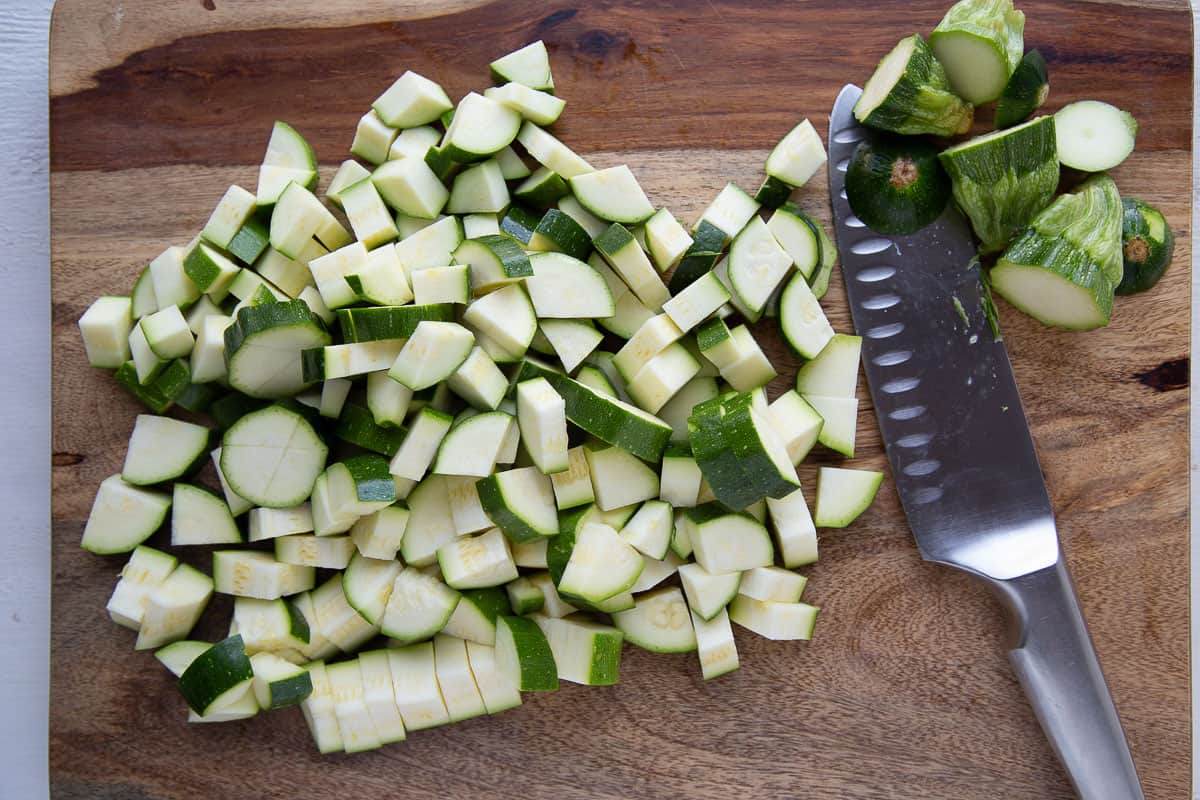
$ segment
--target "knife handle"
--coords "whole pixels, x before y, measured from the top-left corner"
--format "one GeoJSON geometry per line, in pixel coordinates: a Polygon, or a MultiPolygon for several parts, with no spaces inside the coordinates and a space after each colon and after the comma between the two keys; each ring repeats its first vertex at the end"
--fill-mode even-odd
{"type": "Polygon", "coordinates": [[[1090,638],[1061,552],[1056,564],[1026,575],[1003,581],[990,581],[1013,616],[1009,659],[1045,733],[1081,800],[1142,800],[1144,796],[1118,715],[1090,638]]]}

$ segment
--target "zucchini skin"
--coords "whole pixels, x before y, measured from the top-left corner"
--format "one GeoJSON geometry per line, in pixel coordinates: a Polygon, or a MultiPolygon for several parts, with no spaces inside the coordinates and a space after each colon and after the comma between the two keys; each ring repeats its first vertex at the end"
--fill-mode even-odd
{"type": "Polygon", "coordinates": [[[1038,50],[1031,50],[1025,54],[1010,78],[997,104],[994,122],[997,129],[1009,128],[1022,122],[1032,115],[1048,98],[1050,89],[1046,62],[1038,50]]]}
{"type": "Polygon", "coordinates": [[[899,78],[879,105],[867,112],[855,105],[854,116],[864,125],[904,135],[928,134],[945,137],[965,133],[973,123],[974,110],[972,105],[952,93],[944,67],[937,61],[926,40],[917,33],[897,45],[901,47],[908,41],[913,41],[912,52],[899,78]]]}
{"type": "Polygon", "coordinates": [[[989,135],[943,151],[938,157],[951,180],[953,195],[959,207],[967,214],[981,243],[981,253],[998,252],[1031,222],[1035,215],[1051,202],[1059,181],[1059,169],[1053,116],[1043,116],[1021,127],[989,135]]]}
{"type": "Polygon", "coordinates": [[[1124,273],[1115,293],[1119,295],[1129,295],[1147,291],[1157,283],[1170,265],[1173,254],[1174,238],[1170,228],[1160,211],[1139,199],[1127,197],[1122,199],[1122,232],[1124,273]]]}
{"type": "Polygon", "coordinates": [[[889,137],[876,137],[875,141],[865,140],[857,146],[846,173],[845,186],[849,203],[855,214],[872,229],[883,234],[904,235],[913,233],[937,219],[945,208],[951,193],[950,181],[939,161],[936,148],[927,142],[889,137]]]}
{"type": "Polygon", "coordinates": [[[1078,187],[1074,193],[1062,195],[1035,217],[1031,226],[1046,237],[1061,236],[1076,247],[1082,250],[1103,269],[1111,285],[1115,287],[1122,280],[1123,270],[1121,229],[1122,204],[1115,182],[1104,173],[1094,175],[1078,187]]]}

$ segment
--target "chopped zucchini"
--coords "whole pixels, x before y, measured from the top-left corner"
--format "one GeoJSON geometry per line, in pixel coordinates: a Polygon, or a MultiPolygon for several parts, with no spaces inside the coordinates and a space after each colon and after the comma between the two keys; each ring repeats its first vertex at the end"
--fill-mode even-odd
{"type": "Polygon", "coordinates": [[[854,115],[861,124],[903,135],[926,134],[946,137],[964,133],[969,130],[973,119],[973,106],[952,92],[944,67],[939,63],[929,45],[918,33],[902,40],[882,59],[866,84],[854,108],[854,115]]]}
{"type": "Polygon", "coordinates": [[[1026,228],[1035,215],[1049,204],[1059,182],[1058,156],[1055,143],[1055,122],[1053,117],[1043,116],[1020,125],[980,136],[945,150],[938,157],[951,180],[953,195],[958,205],[968,216],[985,253],[999,250],[1026,228]]]}
{"type": "Polygon", "coordinates": [[[880,233],[905,235],[913,233],[938,219],[951,196],[951,183],[939,160],[936,148],[926,141],[881,136],[860,142],[856,148],[846,172],[845,187],[849,203],[856,216],[870,228],[880,233]]]}
{"type": "Polygon", "coordinates": [[[944,67],[953,91],[968,102],[979,105],[993,101],[1000,97],[1023,54],[1024,13],[1014,9],[1012,0],[960,0],[951,7],[930,35],[930,45],[936,58],[944,67]]]}
{"type": "Polygon", "coordinates": [[[1174,238],[1166,219],[1159,210],[1138,199],[1128,197],[1122,198],[1123,218],[1123,257],[1124,271],[1122,279],[1116,289],[1117,294],[1126,295],[1147,291],[1157,283],[1171,263],[1174,242],[1174,238]]]}

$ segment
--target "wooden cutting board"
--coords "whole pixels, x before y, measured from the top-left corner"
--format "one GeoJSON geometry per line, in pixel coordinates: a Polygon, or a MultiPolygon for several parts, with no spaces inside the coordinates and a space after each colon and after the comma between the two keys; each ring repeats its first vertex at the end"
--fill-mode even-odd
{"type": "MultiPolygon", "coordinates": [[[[191,726],[169,676],[102,610],[123,559],[96,557],[77,548],[80,531],[99,480],[118,470],[138,406],[84,359],[74,323],[95,295],[126,292],[142,266],[167,245],[187,242],[230,182],[252,187],[272,119],[288,119],[312,142],[327,174],[347,153],[356,120],[391,79],[408,67],[441,80],[453,97],[486,85],[488,60],[538,37],[550,47],[558,90],[571,104],[556,132],[599,166],[629,162],[654,199],[690,223],[727,179],[753,190],[767,149],[799,118],[809,116],[824,135],[832,102],[843,83],[863,80],[895,39],[934,26],[948,2],[832,2],[543,2],[259,0],[253,3],[60,0],[54,12],[51,46],[53,353],[53,601],[50,775],[55,798],[484,797],[555,798],[804,797],[1061,798],[1071,793],[1005,661],[1000,607],[964,576],[919,560],[890,481],[869,513],[848,530],[823,533],[821,561],[809,571],[811,600],[823,608],[813,643],[771,642],[738,631],[742,670],[705,684],[693,655],[657,656],[626,647],[620,686],[530,695],[518,710],[420,734],[374,754],[321,758],[315,753],[298,709],[225,725],[191,726]]],[[[1003,305],[1002,323],[1080,596],[1149,797],[1180,799],[1189,786],[1188,423],[1192,21],[1185,2],[1027,2],[1026,42],[1045,53],[1053,76],[1049,111],[1073,99],[1099,97],[1132,111],[1142,125],[1137,152],[1114,173],[1122,189],[1163,208],[1177,239],[1174,265],[1154,292],[1119,301],[1111,327],[1088,335],[1049,331],[1003,305]]],[[[885,461],[865,386],[861,387],[860,454],[855,466],[884,469],[885,461]]],[[[755,328],[782,372],[771,395],[785,387],[796,366],[768,321],[755,328]]],[[[798,195],[802,206],[829,220],[823,175],[798,195]]],[[[850,327],[839,273],[825,304],[840,331],[850,327]]],[[[228,620],[228,598],[215,600],[198,633],[217,637],[228,620]]],[[[810,493],[814,469],[801,472],[810,493]]]]}

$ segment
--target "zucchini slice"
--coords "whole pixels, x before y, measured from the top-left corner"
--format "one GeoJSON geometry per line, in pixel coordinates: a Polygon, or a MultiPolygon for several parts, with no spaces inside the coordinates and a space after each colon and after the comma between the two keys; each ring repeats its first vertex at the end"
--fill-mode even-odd
{"type": "MultiPolygon", "coordinates": [[[[689,448],[683,445],[672,445],[664,455],[660,479],[660,498],[674,508],[687,508],[697,506],[700,487],[703,477],[696,460],[692,456],[689,448]]],[[[667,540],[668,546],[674,522],[668,528],[667,540]]]]}
{"type": "Polygon", "coordinates": [[[509,193],[497,160],[493,158],[469,167],[456,175],[446,207],[447,213],[460,215],[479,213],[498,213],[508,206],[510,201],[509,193]]]}
{"type": "Polygon", "coordinates": [[[276,121],[273,125],[265,155],[259,171],[256,198],[258,206],[270,206],[276,202],[289,183],[294,182],[310,189],[317,181],[317,162],[311,147],[296,130],[284,122],[276,121]]]}
{"type": "Polygon", "coordinates": [[[381,560],[363,557],[359,554],[355,554],[341,576],[344,594],[348,603],[371,625],[379,624],[392,591],[394,583],[403,566],[396,560],[381,560]]]}
{"type": "Polygon", "coordinates": [[[944,150],[938,157],[951,180],[953,195],[959,207],[967,214],[980,241],[982,254],[1000,250],[1026,227],[1036,214],[1048,205],[1053,196],[1059,181],[1058,155],[1055,140],[1055,122],[1053,117],[1043,116],[1018,126],[992,132],[944,150]]]}
{"type": "Polygon", "coordinates": [[[344,748],[347,753],[361,752],[378,748],[383,744],[372,721],[365,700],[365,688],[362,671],[357,658],[326,666],[326,672],[334,702],[334,713],[343,741],[344,748]]]}
{"type": "Polygon", "coordinates": [[[97,368],[116,369],[131,358],[128,338],[133,329],[132,303],[129,297],[106,296],[96,299],[78,321],[78,325],[89,364],[97,368]]]}
{"type": "Polygon", "coordinates": [[[883,472],[827,467],[820,467],[818,474],[817,495],[814,514],[815,526],[823,528],[840,528],[848,526],[871,505],[883,480],[883,472]]]}
{"type": "Polygon", "coordinates": [[[822,140],[809,120],[804,119],[783,137],[766,158],[765,169],[767,176],[783,183],[789,195],[791,188],[803,186],[828,159],[822,140]]]}
{"type": "Polygon", "coordinates": [[[797,273],[788,282],[781,296],[779,308],[779,323],[785,338],[795,351],[803,357],[811,359],[816,357],[834,337],[833,330],[803,274],[797,273]]]}
{"type": "Polygon", "coordinates": [[[641,459],[654,462],[659,460],[671,437],[672,429],[659,418],[619,399],[608,397],[556,371],[526,357],[515,379],[521,381],[535,377],[545,377],[565,401],[567,419],[597,439],[624,449],[641,459]]]}
{"type": "Polygon", "coordinates": [[[360,307],[337,310],[337,317],[343,338],[346,344],[383,340],[401,340],[411,337],[420,323],[426,321],[454,322],[454,309],[452,304],[423,305],[360,307]]]}
{"type": "Polygon", "coordinates": [[[594,327],[589,320],[571,319],[545,319],[540,322],[539,329],[561,362],[565,371],[572,372],[599,346],[603,339],[603,334],[594,327]]]}
{"type": "Polygon", "coordinates": [[[558,119],[565,107],[566,102],[550,93],[539,91],[516,81],[507,83],[502,86],[489,88],[484,93],[485,97],[519,113],[522,118],[541,126],[551,125],[558,119]]]}
{"type": "Polygon", "coordinates": [[[856,439],[858,400],[854,397],[840,396],[832,397],[821,395],[807,395],[802,398],[821,416],[823,421],[817,435],[819,443],[836,452],[851,458],[854,456],[856,439]]]}
{"type": "Polygon", "coordinates": [[[363,679],[364,699],[372,724],[383,744],[405,740],[407,733],[397,706],[394,690],[394,683],[387,651],[380,649],[359,654],[358,660],[363,679]]]}
{"type": "Polygon", "coordinates": [[[312,684],[312,692],[301,704],[302,713],[319,752],[325,754],[344,751],[344,743],[338,724],[331,687],[324,662],[319,660],[306,665],[312,684]]]}
{"type": "Polygon", "coordinates": [[[697,649],[704,681],[714,679],[739,668],[739,662],[735,641],[727,612],[722,608],[711,620],[703,620],[693,612],[691,616],[697,642],[697,649]]]}
{"type": "Polygon", "coordinates": [[[678,587],[671,586],[649,592],[638,597],[634,608],[612,614],[613,624],[624,634],[624,639],[650,652],[663,653],[693,652],[697,646],[695,633],[683,594],[678,587]]]}
{"type": "Polygon", "coordinates": [[[558,590],[563,593],[593,603],[601,603],[630,589],[638,579],[644,567],[644,560],[640,553],[611,526],[590,522],[584,524],[576,536],[570,555],[558,584],[558,590]]]}
{"type": "Polygon", "coordinates": [[[372,104],[373,110],[385,124],[393,128],[410,129],[426,125],[436,120],[443,114],[453,108],[452,102],[439,84],[410,70],[405,72],[384,92],[372,104]]]}
{"type": "MultiPolygon", "coordinates": [[[[466,309],[462,317],[463,321],[478,333],[506,351],[519,357],[525,353],[537,330],[537,318],[532,304],[523,287],[517,284],[510,284],[474,300],[466,309]]],[[[490,354],[496,362],[500,360],[496,354],[490,354]]]]}
{"type": "MultiPolygon", "coordinates": [[[[513,613],[506,590],[497,586],[465,590],[461,592],[461,598],[453,613],[442,630],[443,633],[491,647],[495,644],[496,619],[501,615],[513,613]]],[[[495,535],[500,533],[494,529],[495,535]]]]}
{"type": "Polygon", "coordinates": [[[267,600],[239,597],[234,600],[234,609],[230,632],[241,634],[248,655],[264,651],[284,653],[290,650],[297,654],[308,647],[315,638],[303,612],[297,605],[283,599],[267,600]]]}
{"type": "Polygon", "coordinates": [[[594,171],[570,178],[569,182],[573,193],[584,208],[601,219],[628,225],[636,225],[642,223],[654,214],[654,209],[629,167],[624,164],[615,167],[594,171]]]}
{"type": "Polygon", "coordinates": [[[807,280],[811,278],[821,261],[822,252],[819,225],[793,203],[784,203],[772,215],[767,223],[767,227],[776,240],[787,253],[797,269],[807,280]]]}
{"type": "Polygon", "coordinates": [[[648,500],[640,507],[620,531],[620,536],[649,559],[661,560],[666,557],[673,525],[672,508],[669,504],[660,500],[648,500]]]}
{"type": "Polygon", "coordinates": [[[302,351],[329,345],[333,343],[322,321],[312,313],[303,300],[243,307],[224,334],[225,358],[230,386],[249,396],[268,399],[295,395],[310,383],[303,378],[302,351]]]}
{"type": "Polygon", "coordinates": [[[818,557],[818,543],[815,525],[801,490],[797,490],[791,494],[781,499],[768,498],[766,503],[770,520],[774,529],[776,542],[783,565],[790,569],[815,563],[818,557]]]}
{"type": "Polygon", "coordinates": [[[855,118],[864,125],[899,134],[929,134],[948,137],[969,131],[973,118],[973,106],[952,93],[944,67],[938,62],[928,44],[918,33],[900,41],[881,61],[865,85],[862,93],[854,108],[855,118]]]}
{"type": "Polygon", "coordinates": [[[854,213],[868,226],[879,233],[902,235],[914,233],[937,219],[945,208],[951,194],[951,184],[938,158],[938,152],[932,144],[920,140],[881,136],[858,143],[844,177],[847,198],[854,213]]]}
{"type": "Polygon", "coordinates": [[[839,397],[851,397],[855,395],[861,355],[862,337],[845,334],[835,334],[818,354],[800,367],[796,374],[796,391],[804,395],[819,395],[839,397]]]}
{"type": "Polygon", "coordinates": [[[999,129],[1011,127],[1024,121],[1043,105],[1049,95],[1050,88],[1046,62],[1038,50],[1032,50],[1025,53],[1010,78],[998,101],[995,114],[995,126],[999,129]]]}
{"type": "Polygon", "coordinates": [[[437,680],[434,647],[430,641],[404,647],[387,649],[392,676],[396,703],[406,729],[412,731],[430,728],[448,723],[450,719],[437,680]]]}
{"type": "Polygon", "coordinates": [[[788,603],[795,603],[799,601],[807,584],[807,578],[789,570],[772,566],[754,568],[743,573],[737,594],[761,601],[788,603]]]}
{"type": "Polygon", "coordinates": [[[266,710],[281,708],[301,703],[313,692],[313,686],[310,674],[303,666],[296,665],[272,653],[260,652],[250,657],[253,674],[252,690],[259,707],[266,710]]]}
{"type": "Polygon", "coordinates": [[[518,578],[518,573],[509,548],[508,540],[498,527],[476,536],[466,536],[447,543],[438,549],[437,556],[443,579],[449,587],[460,590],[485,588],[500,586],[518,578]]]}
{"type": "Polygon", "coordinates": [[[594,171],[592,166],[553,135],[529,121],[524,121],[517,135],[517,140],[534,160],[566,180],[594,171]]]}
{"type": "Polygon", "coordinates": [[[471,91],[458,104],[451,123],[446,132],[443,146],[451,159],[460,162],[471,162],[493,155],[508,146],[516,137],[522,123],[521,114],[495,100],[471,91]]]}
{"type": "Polygon", "coordinates": [[[401,349],[389,371],[388,375],[414,391],[430,387],[450,377],[465,361],[473,348],[475,339],[471,331],[456,323],[450,322],[422,321],[401,349]]]}
{"type": "Polygon", "coordinates": [[[129,442],[121,474],[122,479],[127,483],[135,485],[151,485],[179,478],[198,466],[206,455],[211,434],[208,428],[168,417],[141,414],[137,417],[129,442]]]}
{"type": "Polygon", "coordinates": [[[131,551],[148,538],[160,527],[172,502],[171,496],[165,493],[141,488],[125,482],[119,474],[114,474],[101,482],[85,525],[81,543],[83,549],[99,554],[111,554],[131,551]]]}
{"type": "Polygon", "coordinates": [[[539,615],[533,618],[545,634],[553,655],[559,679],[582,685],[593,686],[609,686],[618,683],[623,632],[611,626],[574,618],[555,618],[539,615]]]}
{"type": "Polygon", "coordinates": [[[693,547],[696,561],[710,575],[741,571],[761,566],[770,566],[774,561],[774,552],[770,537],[762,523],[747,514],[727,513],[714,504],[707,504],[685,511],[686,526],[693,547]]]}
{"type": "Polygon", "coordinates": [[[513,613],[522,616],[540,611],[544,608],[544,596],[536,584],[535,585],[529,577],[525,576],[506,584],[506,591],[513,613]]]}
{"type": "Polygon", "coordinates": [[[470,668],[473,675],[488,714],[493,714],[516,707],[522,703],[520,693],[515,684],[511,683],[500,671],[497,664],[495,647],[468,640],[466,646],[470,668]]]}
{"type": "Polygon", "coordinates": [[[953,91],[970,103],[978,105],[990,102],[1001,96],[1023,54],[1024,13],[1014,9],[1012,0],[961,0],[950,8],[930,35],[930,45],[937,59],[944,67],[953,91]]]}
{"type": "Polygon", "coordinates": [[[281,563],[320,568],[344,570],[357,551],[353,540],[348,536],[317,536],[313,534],[294,534],[274,539],[275,559],[281,563]]]}
{"type": "Polygon", "coordinates": [[[545,474],[559,473],[568,469],[568,433],[563,399],[544,378],[537,378],[516,384],[517,416],[522,441],[532,461],[545,474]]]}
{"type": "Polygon", "coordinates": [[[297,412],[279,405],[273,405],[245,415],[225,432],[222,442],[220,461],[221,474],[234,492],[257,505],[275,508],[287,508],[304,502],[312,492],[317,476],[323,471],[328,448],[305,418],[297,412]]]}
{"type": "Polygon", "coordinates": [[[1137,198],[1122,198],[1123,216],[1123,250],[1124,274],[1115,292],[1120,295],[1129,295],[1149,290],[1158,282],[1170,264],[1173,252],[1174,237],[1161,211],[1137,198]]]}
{"type": "Polygon", "coordinates": [[[755,216],[745,225],[732,242],[728,259],[730,284],[743,305],[754,314],[760,314],[771,295],[784,279],[794,263],[792,258],[774,237],[767,224],[759,217],[755,216]]]}
{"type": "MultiPolygon", "coordinates": [[[[171,522],[171,546],[222,544],[237,544],[243,540],[230,509],[224,500],[205,489],[178,481],[173,488],[171,522]]],[[[255,532],[255,517],[251,516],[250,528],[252,540],[255,532]]],[[[259,512],[269,512],[269,509],[255,509],[259,512]]]]}
{"type": "Polygon", "coordinates": [[[179,560],[174,556],[146,546],[135,547],[128,561],[120,573],[120,577],[106,606],[106,610],[114,623],[134,630],[139,630],[144,616],[149,595],[167,579],[177,566],[179,560]]]}
{"type": "Polygon", "coordinates": [[[620,223],[615,222],[593,241],[595,248],[641,302],[653,309],[660,309],[664,303],[670,299],[670,293],[644,251],[630,231],[620,223]]]}
{"type": "Polygon", "coordinates": [[[496,655],[497,668],[501,675],[521,691],[553,691],[558,689],[558,672],[553,652],[545,634],[533,620],[523,617],[501,616],[497,618],[496,655]]]}
{"type": "Polygon", "coordinates": [[[358,551],[366,557],[376,559],[395,559],[405,533],[410,513],[407,509],[395,504],[358,519],[350,530],[350,535],[358,551]]]}
{"type": "MultiPolygon", "coordinates": [[[[612,295],[602,276],[589,264],[565,253],[543,252],[532,255],[529,260],[533,273],[523,281],[538,319],[557,318],[604,318],[612,316],[615,311],[612,295]]],[[[552,209],[543,219],[557,213],[571,225],[576,224],[567,217],[552,209]]],[[[542,223],[537,230],[542,231],[542,223]]]]}
{"type": "Polygon", "coordinates": [[[484,510],[513,543],[527,542],[557,534],[559,527],[551,480],[535,467],[523,467],[489,475],[477,483],[479,498],[484,510]]]}
{"type": "Polygon", "coordinates": [[[212,643],[193,640],[179,640],[163,647],[155,652],[155,658],[175,676],[179,677],[198,657],[212,647],[212,643]]]}
{"type": "Polygon", "coordinates": [[[146,599],[144,612],[135,646],[136,650],[155,649],[170,642],[186,638],[207,606],[214,589],[214,581],[203,573],[185,564],[179,564],[167,578],[150,592],[146,599]]]}
{"type": "Polygon", "coordinates": [[[286,564],[275,560],[272,554],[259,551],[218,550],[213,552],[213,589],[218,592],[243,597],[272,600],[312,589],[315,581],[314,567],[286,564]]]}
{"type": "MultiPolygon", "coordinates": [[[[134,361],[127,361],[113,374],[113,378],[119,386],[156,414],[160,414],[170,409],[187,390],[191,383],[186,361],[179,358],[163,367],[161,372],[149,379],[150,383],[143,384],[138,377],[138,369],[134,361]]],[[[134,326],[133,332],[136,336],[138,329],[134,326]]]]}
{"type": "Polygon", "coordinates": [[[454,516],[450,510],[449,488],[443,475],[430,475],[408,494],[408,526],[399,550],[405,563],[420,566],[427,566],[437,561],[438,548],[455,537],[454,516]]]}
{"type": "Polygon", "coordinates": [[[1138,123],[1131,114],[1102,101],[1086,100],[1072,103],[1058,110],[1054,116],[1059,161],[1065,166],[1087,172],[1100,172],[1114,168],[1124,161],[1133,151],[1138,130],[1138,123]]]}
{"type": "Polygon", "coordinates": [[[658,474],[640,459],[618,446],[589,443],[584,448],[597,505],[603,512],[635,505],[658,496],[660,487],[658,474]]]}
{"type": "Polygon", "coordinates": [[[516,82],[537,90],[553,93],[554,83],[547,50],[542,40],[537,40],[490,63],[489,68],[493,79],[498,82],[516,82]]]}
{"type": "Polygon", "coordinates": [[[1096,175],[1084,182],[1075,193],[1062,195],[1035,217],[1029,229],[1008,247],[990,272],[990,282],[993,289],[1018,308],[1049,326],[1080,330],[1105,326],[1110,318],[1115,287],[1123,277],[1122,240],[1122,205],[1115,183],[1105,175],[1096,175]]]}
{"type": "Polygon", "coordinates": [[[402,644],[424,640],[441,630],[451,616],[460,601],[459,593],[447,586],[444,582],[409,565],[395,579],[380,620],[380,629],[382,633],[402,644]]]}
{"type": "Polygon", "coordinates": [[[543,251],[557,251],[580,261],[586,261],[592,250],[592,236],[572,217],[559,209],[551,208],[544,213],[528,241],[527,246],[530,250],[543,251]]]}
{"type": "Polygon", "coordinates": [[[768,419],[786,447],[789,457],[794,465],[798,465],[818,441],[824,421],[814,408],[797,392],[789,390],[778,396],[768,407],[768,419]]]}
{"type": "MultiPolygon", "coordinates": [[[[561,511],[592,503],[595,497],[585,453],[583,447],[574,447],[567,451],[568,467],[565,471],[552,474],[551,479],[556,507],[561,511]]],[[[541,544],[542,552],[545,552],[545,545],[541,544]]],[[[533,540],[532,544],[536,545],[538,540],[533,540]]],[[[517,562],[521,566],[526,566],[517,562]]]]}
{"type": "Polygon", "coordinates": [[[682,343],[676,342],[669,345],[646,362],[628,381],[628,393],[638,406],[649,413],[656,413],[701,370],[700,361],[682,343]]]}
{"type": "Polygon", "coordinates": [[[737,594],[742,578],[742,573],[737,571],[715,574],[707,572],[699,563],[689,563],[681,566],[678,570],[683,591],[687,599],[688,606],[700,619],[709,620],[721,612],[737,594]]]}
{"type": "Polygon", "coordinates": [[[805,603],[797,602],[782,602],[756,599],[740,593],[731,603],[728,610],[730,620],[762,637],[773,640],[811,640],[819,608],[805,603]]]}
{"type": "Polygon", "coordinates": [[[237,634],[213,645],[193,660],[179,678],[178,687],[186,702],[197,714],[204,716],[212,709],[221,707],[223,702],[237,697],[250,686],[255,676],[251,662],[245,651],[242,638],[237,634]]]}
{"type": "Polygon", "coordinates": [[[373,109],[361,117],[356,128],[350,151],[354,155],[372,164],[380,164],[387,160],[391,147],[399,130],[386,124],[373,109]]]}
{"type": "Polygon", "coordinates": [[[465,304],[469,302],[470,288],[469,267],[465,265],[451,265],[440,267],[432,267],[414,272],[412,278],[413,301],[419,305],[427,304],[448,303],[465,304]]]}

